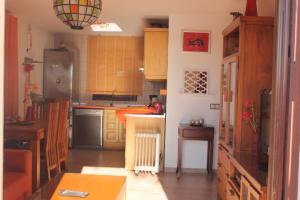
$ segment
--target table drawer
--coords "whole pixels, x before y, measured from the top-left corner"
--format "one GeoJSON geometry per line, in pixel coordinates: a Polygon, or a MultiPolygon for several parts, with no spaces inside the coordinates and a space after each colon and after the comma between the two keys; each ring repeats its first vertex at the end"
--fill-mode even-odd
{"type": "Polygon", "coordinates": [[[182,133],[182,137],[185,139],[206,139],[204,140],[210,139],[210,134],[205,131],[201,132],[200,132],[196,130],[184,130],[182,133]]]}

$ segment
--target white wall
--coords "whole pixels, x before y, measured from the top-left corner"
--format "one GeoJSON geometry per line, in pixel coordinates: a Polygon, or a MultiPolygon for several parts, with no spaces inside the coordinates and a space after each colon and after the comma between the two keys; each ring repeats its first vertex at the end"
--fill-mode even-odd
{"type": "MultiPolygon", "coordinates": [[[[24,107],[23,103],[24,95],[24,90],[25,74],[24,69],[22,64],[24,60],[24,57],[30,57],[38,61],[43,61],[43,52],[44,48],[52,48],[54,43],[53,39],[53,35],[49,32],[42,29],[32,24],[31,23],[32,33],[32,49],[28,53],[26,52],[27,44],[27,34],[28,26],[29,22],[22,16],[14,15],[18,17],[18,44],[19,52],[18,50],[19,66],[19,115],[22,116],[24,115],[24,107]]],[[[38,92],[42,95],[43,87],[43,63],[39,64],[35,64],[35,69],[31,73],[31,83],[36,83],[40,86],[38,92]]]]}
{"type": "MultiPolygon", "coordinates": [[[[203,13],[195,15],[183,14],[179,15],[175,14],[169,16],[169,54],[168,79],[167,110],[166,141],[166,155],[165,166],[168,168],[175,168],[177,164],[177,140],[178,136],[177,129],[179,123],[187,123],[192,119],[200,118],[205,118],[205,124],[211,125],[215,127],[214,155],[214,168],[216,168],[218,137],[218,120],[219,110],[209,110],[210,103],[219,103],[220,65],[222,58],[222,30],[232,21],[232,17],[228,13],[232,11],[237,11],[244,13],[246,1],[218,2],[218,13],[215,9],[207,10],[203,13]],[[185,68],[209,69],[209,79],[210,95],[188,95],[182,93],[183,81],[183,72],[185,68]],[[182,30],[206,30],[211,31],[211,53],[200,53],[196,54],[182,53],[182,30]]],[[[202,169],[206,169],[207,149],[207,142],[197,141],[185,141],[183,144],[183,161],[182,168],[202,169]]],[[[266,15],[274,16],[274,0],[266,0],[258,2],[258,12],[259,16],[266,15]]]]}
{"type": "MultiPolygon", "coordinates": [[[[177,127],[179,123],[187,123],[192,119],[200,118],[201,117],[205,119],[205,123],[215,127],[215,136],[214,161],[217,157],[217,152],[216,147],[218,140],[218,118],[219,110],[209,110],[210,103],[219,103],[220,65],[222,58],[222,30],[231,22],[232,17],[227,14],[200,14],[198,15],[172,15],[169,19],[169,57],[168,80],[167,109],[166,148],[166,167],[172,168],[176,166],[177,158],[177,127]],[[183,72],[185,68],[207,69],[209,74],[209,95],[185,94],[182,93],[183,81],[183,72]],[[211,32],[211,53],[182,53],[182,30],[207,30],[211,32]]],[[[183,145],[183,168],[206,168],[207,142],[201,141],[185,141],[183,145]]]]}
{"type": "Polygon", "coordinates": [[[261,1],[257,1],[258,11],[258,15],[261,16],[275,16],[275,0],[259,0],[261,1]]]}

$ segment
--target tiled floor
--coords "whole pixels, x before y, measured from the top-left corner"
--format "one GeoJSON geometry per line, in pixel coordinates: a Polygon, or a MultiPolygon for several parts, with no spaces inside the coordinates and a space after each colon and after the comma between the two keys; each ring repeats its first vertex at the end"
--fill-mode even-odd
{"type": "MultiPolygon", "coordinates": [[[[131,195],[130,200],[137,199],[142,200],[146,199],[161,200],[167,199],[174,200],[217,200],[216,193],[216,185],[215,176],[204,174],[183,174],[179,180],[176,177],[175,173],[161,173],[157,176],[153,176],[149,174],[140,174],[139,176],[135,176],[132,172],[128,172],[128,181],[130,178],[130,187],[129,184],[127,193],[131,192],[131,191],[136,193],[136,195],[131,195]],[[164,195],[159,195],[157,191],[161,191],[164,195]],[[144,194],[144,198],[139,195],[144,194]],[[149,195],[145,194],[149,191],[149,195]],[[154,198],[150,198],[152,194],[154,198]],[[134,198],[137,196],[141,198],[134,198]]],[[[83,166],[111,167],[118,168],[123,168],[125,164],[123,151],[104,151],[82,150],[71,150],[69,154],[69,159],[68,166],[69,172],[73,172],[77,173],[81,172],[83,166]]],[[[32,199],[36,200],[45,199],[50,199],[53,192],[60,179],[61,176],[58,176],[49,183],[45,184],[38,192],[34,194],[32,199]]]]}

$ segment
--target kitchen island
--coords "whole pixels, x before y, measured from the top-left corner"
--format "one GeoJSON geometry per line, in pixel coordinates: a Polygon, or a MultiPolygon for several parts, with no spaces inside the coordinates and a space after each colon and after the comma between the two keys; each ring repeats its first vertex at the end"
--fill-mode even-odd
{"type": "Polygon", "coordinates": [[[126,137],[125,160],[125,168],[128,170],[134,170],[135,162],[135,157],[136,145],[135,134],[138,133],[160,133],[160,166],[160,170],[164,170],[164,161],[165,139],[165,114],[161,115],[147,114],[127,114],[125,115],[126,119],[126,137]]]}

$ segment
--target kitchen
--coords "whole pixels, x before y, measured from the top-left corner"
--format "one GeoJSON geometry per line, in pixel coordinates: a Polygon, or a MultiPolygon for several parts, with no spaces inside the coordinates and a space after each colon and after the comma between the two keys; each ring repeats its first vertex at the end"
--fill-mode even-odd
{"type": "Polygon", "coordinates": [[[162,106],[163,102],[165,108],[166,97],[159,94],[166,90],[167,54],[167,28],[150,28],[149,36],[144,38],[150,41],[145,46],[145,51],[153,55],[153,47],[156,47],[154,54],[161,57],[157,59],[158,63],[143,64],[143,37],[113,36],[79,36],[83,43],[78,44],[76,40],[72,41],[68,35],[56,35],[54,38],[54,49],[44,49],[44,62],[39,64],[44,66],[43,79],[43,97],[46,99],[61,99],[70,98],[73,104],[70,133],[70,147],[75,148],[109,150],[125,150],[125,138],[126,134],[125,121],[122,124],[115,113],[128,107],[128,113],[135,113],[138,108],[137,113],[146,113],[158,114],[165,118],[164,112],[162,106]],[[163,33],[162,36],[164,43],[162,43],[162,50],[158,51],[157,44],[151,44],[153,40],[152,32],[156,38],[157,33],[163,33]],[[159,106],[155,111],[147,108],[149,106],[159,106]],[[158,66],[161,70],[151,69],[151,66],[158,66]],[[104,62],[99,64],[99,60],[104,62]]]}
{"type": "MultiPolygon", "coordinates": [[[[73,79],[73,83],[85,83],[79,86],[83,89],[79,92],[81,96],[80,102],[73,98],[73,136],[70,140],[73,148],[81,147],[90,148],[98,148],[106,150],[125,150],[125,140],[126,136],[125,121],[121,123],[117,116],[117,112],[128,107],[127,112],[136,113],[133,109],[138,110],[138,113],[146,113],[154,111],[140,108],[156,104],[160,106],[155,114],[162,114],[164,119],[163,111],[160,102],[166,102],[165,96],[160,96],[160,91],[166,89],[166,69],[163,73],[164,79],[155,79],[155,71],[150,69],[145,66],[144,75],[142,65],[143,67],[143,41],[141,37],[113,36],[83,36],[84,42],[80,44],[76,44],[77,41],[70,41],[67,37],[61,36],[57,36],[57,44],[68,44],[64,47],[71,46],[76,47],[81,46],[79,53],[73,57],[79,57],[87,61],[84,66],[82,61],[76,61],[81,64],[80,69],[79,81],[73,79]],[[100,127],[94,127],[103,131],[101,139],[87,136],[87,133],[99,135],[100,131],[85,131],[83,136],[79,135],[90,126],[96,126],[88,123],[97,120],[90,117],[89,121],[88,113],[99,112],[98,122],[100,127]],[[152,79],[144,78],[150,73],[152,79]],[[101,46],[101,44],[109,44],[106,46],[101,46]],[[99,141],[97,146],[94,141],[99,141]],[[81,57],[87,56],[86,59],[81,57]],[[90,138],[89,142],[86,138],[90,138]],[[102,126],[99,123],[101,120],[102,126]]],[[[167,68],[167,42],[166,31],[164,31],[165,42],[164,47],[157,55],[162,57],[162,64],[159,63],[160,68],[167,68]]],[[[156,71],[159,76],[162,71],[156,71]]]]}
{"type": "MultiPolygon", "coordinates": [[[[89,37],[86,30],[69,33],[62,23],[55,31],[48,31],[42,23],[38,23],[33,14],[28,14],[16,7],[14,3],[8,4],[8,9],[14,10],[19,17],[19,36],[20,44],[19,63],[23,62],[24,57],[30,57],[41,62],[45,62],[43,49],[55,49],[66,48],[74,54],[73,92],[74,106],[72,127],[76,126],[76,109],[95,108],[103,110],[103,149],[124,150],[129,128],[125,128],[117,115],[118,110],[129,112],[128,105],[132,110],[137,109],[142,105],[150,105],[149,95],[156,95],[168,114],[140,116],[154,119],[162,117],[163,125],[159,128],[165,134],[160,142],[167,147],[161,146],[161,150],[165,150],[162,163],[167,171],[175,172],[177,156],[177,132],[178,124],[183,122],[187,123],[204,117],[205,124],[218,128],[218,111],[213,106],[219,102],[219,68],[222,51],[220,47],[222,40],[221,33],[223,28],[232,20],[229,11],[234,10],[243,10],[243,2],[235,4],[231,3],[217,9],[209,3],[199,6],[181,6],[179,11],[169,11],[168,5],[162,4],[163,12],[154,11],[156,17],[148,16],[139,21],[129,14],[125,17],[119,17],[120,27],[125,29],[122,33],[104,34],[98,35],[92,32],[89,37]],[[169,61],[168,67],[157,67],[150,72],[146,65],[146,35],[149,31],[165,30],[169,26],[169,31],[165,53],[159,52],[158,44],[154,44],[156,53],[164,59],[169,61]],[[199,30],[210,30],[212,42],[208,53],[182,53],[181,40],[183,30],[199,30]],[[209,87],[207,94],[189,94],[184,92],[183,83],[184,79],[183,72],[187,69],[196,69],[208,72],[209,76],[208,83],[209,87]],[[32,46],[31,51],[26,51],[28,43],[26,36],[30,33],[28,26],[31,22],[32,46]],[[130,34],[122,21],[127,21],[138,34],[130,34]],[[117,49],[115,53],[113,47],[99,45],[98,40],[106,41],[117,49]],[[134,59],[128,61],[125,56],[136,51],[134,59]],[[199,7],[210,10],[214,13],[199,13],[199,7]],[[95,65],[101,65],[110,66],[107,68],[95,69],[95,65]],[[94,55],[98,51],[111,51],[110,53],[94,55]],[[154,76],[148,73],[163,73],[154,76]],[[221,11],[219,14],[215,14],[216,10],[221,11]],[[202,20],[194,20],[194,16],[202,20]],[[174,14],[166,15],[167,11],[174,14]],[[190,13],[184,15],[180,12],[190,13]]],[[[207,144],[202,141],[187,141],[183,151],[183,168],[188,171],[201,172],[206,168],[206,154],[207,144]]],[[[35,64],[36,68],[32,71],[31,78],[32,82],[38,83],[37,93],[42,94],[44,85],[42,64],[35,64]]],[[[19,114],[24,117],[23,98],[23,89],[19,89],[19,114]]],[[[272,9],[261,5],[261,11],[268,15],[272,15],[272,9]]],[[[217,145],[214,145],[214,158],[213,167],[217,168],[217,145]]],[[[21,66],[18,70],[20,75],[19,86],[23,85],[24,77],[21,66]]],[[[70,144],[73,145],[73,138],[70,134],[70,144]]],[[[128,113],[127,120],[132,117],[136,117],[128,113]]],[[[50,14],[51,9],[42,11],[50,14]]],[[[161,57],[157,57],[154,61],[160,61],[161,57]]],[[[104,8],[103,15],[109,11],[104,8]]],[[[109,1],[105,3],[109,8],[109,1]]],[[[48,21],[44,17],[42,21],[48,21]]],[[[217,136],[214,143],[217,144],[217,136]]],[[[96,148],[101,148],[101,140],[100,145],[96,148]]]]}

